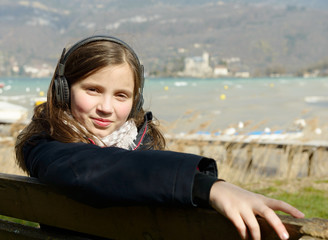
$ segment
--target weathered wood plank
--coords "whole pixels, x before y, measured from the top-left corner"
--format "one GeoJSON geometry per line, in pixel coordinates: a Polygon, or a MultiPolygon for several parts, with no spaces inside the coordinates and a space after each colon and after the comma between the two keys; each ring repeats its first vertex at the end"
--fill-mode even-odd
{"type": "MultiPolygon", "coordinates": [[[[0,174],[0,214],[26,220],[32,221],[51,226],[70,230],[112,239],[228,239],[240,239],[238,234],[235,228],[230,221],[214,211],[209,209],[189,208],[182,208],[158,206],[115,206],[104,209],[97,209],[83,204],[70,199],[60,193],[55,189],[40,183],[37,179],[27,177],[4,174],[0,174]]],[[[290,233],[292,239],[298,239],[303,235],[307,232],[301,232],[304,224],[298,220],[282,216],[283,221],[290,233]]],[[[263,219],[259,218],[263,239],[279,239],[270,226],[263,219]]],[[[328,226],[328,222],[324,222],[323,228],[328,226]]]]}

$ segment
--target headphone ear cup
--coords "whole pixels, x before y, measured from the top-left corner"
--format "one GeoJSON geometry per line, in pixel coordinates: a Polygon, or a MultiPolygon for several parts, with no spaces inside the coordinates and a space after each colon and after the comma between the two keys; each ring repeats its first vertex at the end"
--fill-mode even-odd
{"type": "Polygon", "coordinates": [[[140,95],[139,98],[139,100],[137,104],[136,105],[136,113],[140,111],[142,108],[144,102],[143,95],[140,95]]]}
{"type": "Polygon", "coordinates": [[[57,104],[61,105],[62,104],[69,103],[69,89],[67,81],[65,77],[56,77],[54,81],[54,86],[55,96],[57,104]]]}
{"type": "Polygon", "coordinates": [[[142,108],[144,102],[143,95],[139,95],[139,98],[136,98],[137,103],[136,104],[135,106],[130,113],[129,117],[136,117],[138,113],[142,108]]]}
{"type": "Polygon", "coordinates": [[[69,104],[69,88],[68,83],[65,77],[63,77],[65,76],[61,77],[62,81],[62,87],[63,101],[64,103],[69,104]]]}
{"type": "Polygon", "coordinates": [[[135,108],[135,112],[134,115],[138,115],[136,114],[142,109],[144,102],[143,94],[144,82],[145,78],[144,80],[144,66],[142,65],[139,66],[140,72],[140,79],[139,96],[138,101],[135,108]]]}

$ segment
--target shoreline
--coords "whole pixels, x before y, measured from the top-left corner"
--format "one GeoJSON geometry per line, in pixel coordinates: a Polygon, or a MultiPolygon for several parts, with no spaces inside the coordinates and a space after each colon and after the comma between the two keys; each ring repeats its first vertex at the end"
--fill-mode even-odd
{"type": "MultiPolygon", "coordinates": [[[[202,134],[193,133],[189,134],[175,134],[169,131],[170,134],[165,135],[168,150],[196,154],[212,158],[216,160],[221,177],[230,182],[237,183],[249,183],[263,179],[292,179],[308,177],[328,177],[328,145],[328,141],[321,139],[328,139],[324,134],[322,138],[317,140],[310,135],[313,133],[306,128],[302,130],[302,135],[292,138],[278,138],[275,136],[268,138],[269,134],[259,135],[224,135],[202,134]]],[[[0,125],[0,166],[3,172],[15,174],[24,174],[15,163],[14,150],[15,138],[24,125],[16,124],[0,125]]]]}

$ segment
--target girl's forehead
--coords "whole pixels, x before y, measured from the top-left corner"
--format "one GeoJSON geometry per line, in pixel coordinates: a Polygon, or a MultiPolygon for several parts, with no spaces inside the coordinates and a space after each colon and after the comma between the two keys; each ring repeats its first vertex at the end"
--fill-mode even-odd
{"type": "Polygon", "coordinates": [[[115,84],[134,86],[135,82],[135,79],[134,74],[131,68],[128,64],[122,64],[118,65],[109,66],[102,68],[96,72],[81,80],[82,84],[87,82],[91,83],[104,84],[108,85],[109,84],[115,84]]]}

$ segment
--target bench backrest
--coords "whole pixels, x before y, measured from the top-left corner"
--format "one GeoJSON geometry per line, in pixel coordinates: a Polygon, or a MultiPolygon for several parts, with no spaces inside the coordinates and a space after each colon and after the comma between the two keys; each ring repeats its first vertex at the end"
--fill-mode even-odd
{"type": "MultiPolygon", "coordinates": [[[[0,215],[8,216],[39,223],[45,225],[111,239],[239,239],[237,232],[231,222],[219,214],[209,209],[191,208],[183,208],[156,206],[138,206],[112,207],[104,209],[97,209],[75,201],[62,194],[57,190],[41,183],[35,178],[5,174],[0,174],[0,215]]],[[[307,222],[312,220],[298,220],[285,216],[281,216],[291,235],[291,239],[298,239],[303,235],[307,233],[301,230],[307,222]]],[[[274,232],[263,219],[259,218],[262,234],[265,239],[278,239],[274,232]]],[[[0,232],[0,237],[6,234],[6,227],[9,228],[9,232],[17,234],[11,225],[2,225],[0,232]]],[[[85,236],[80,236],[76,234],[77,239],[89,239],[85,236]]],[[[328,222],[323,220],[326,227],[328,226],[328,222]]],[[[49,232],[42,231],[46,234],[52,234],[49,232]]],[[[33,231],[29,227],[26,231],[33,231]]],[[[15,239],[26,239],[24,238],[12,238],[15,239]]],[[[72,236],[66,239],[73,239],[72,236]]]]}

